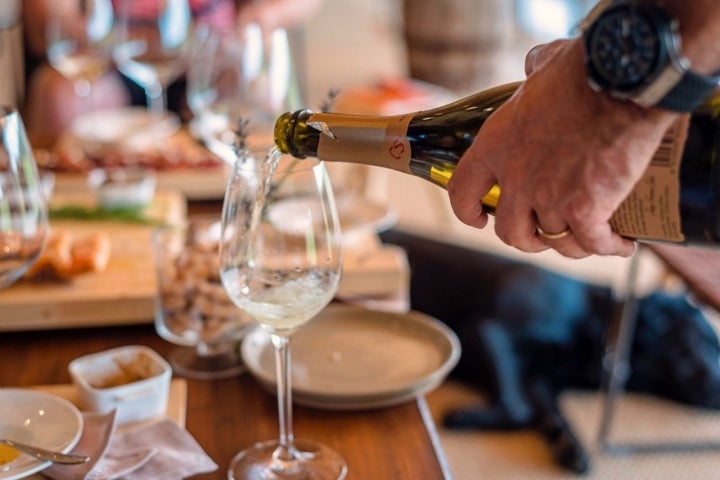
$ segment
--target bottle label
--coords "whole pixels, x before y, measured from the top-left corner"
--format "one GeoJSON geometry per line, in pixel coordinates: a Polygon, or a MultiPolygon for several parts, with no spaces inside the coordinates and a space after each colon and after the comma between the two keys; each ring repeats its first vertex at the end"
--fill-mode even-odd
{"type": "Polygon", "coordinates": [[[308,123],[315,122],[324,123],[329,131],[320,135],[318,146],[318,158],[327,161],[338,161],[379,166],[404,172],[410,174],[410,167],[411,149],[407,135],[408,126],[414,115],[410,114],[386,117],[374,117],[368,116],[358,117],[347,115],[315,113],[309,117],[308,123]]]}
{"type": "Polygon", "coordinates": [[[610,223],[614,231],[625,236],[641,239],[683,243],[685,239],[682,229],[680,210],[680,184],[679,180],[680,166],[688,129],[690,116],[685,115],[668,130],[647,169],[630,194],[612,216],[610,223]]]}

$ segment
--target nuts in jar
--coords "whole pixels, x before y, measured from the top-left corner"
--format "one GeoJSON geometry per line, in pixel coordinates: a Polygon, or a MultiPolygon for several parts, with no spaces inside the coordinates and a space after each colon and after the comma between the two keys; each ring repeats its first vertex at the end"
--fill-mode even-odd
{"type": "Polygon", "coordinates": [[[156,313],[156,326],[161,336],[174,343],[192,345],[200,343],[210,344],[236,338],[241,338],[252,323],[251,318],[232,303],[220,282],[218,253],[220,234],[220,224],[218,219],[202,217],[193,220],[186,228],[164,227],[154,232],[154,243],[158,275],[158,295],[156,313]]]}

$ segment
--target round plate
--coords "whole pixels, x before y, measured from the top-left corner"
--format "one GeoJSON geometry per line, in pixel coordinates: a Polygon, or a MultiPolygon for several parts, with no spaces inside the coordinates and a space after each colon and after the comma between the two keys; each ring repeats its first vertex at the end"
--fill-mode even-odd
{"type": "Polygon", "coordinates": [[[137,107],[124,108],[101,110],[94,111],[79,117],[72,124],[71,131],[74,136],[86,142],[104,145],[120,146],[133,150],[141,150],[175,133],[180,127],[179,117],[170,111],[163,117],[158,119],[145,108],[137,107]]]}
{"type": "Polygon", "coordinates": [[[358,230],[370,230],[378,232],[384,231],[392,227],[397,221],[397,212],[388,206],[379,204],[367,199],[358,198],[356,202],[349,203],[337,208],[340,221],[341,230],[344,234],[358,230]]]}
{"type": "MultiPolygon", "coordinates": [[[[77,408],[65,399],[39,391],[19,389],[0,389],[0,438],[6,438],[48,449],[56,450],[65,453],[69,452],[77,443],[81,437],[83,426],[83,419],[77,408]]],[[[51,464],[21,453],[16,459],[0,466],[0,479],[7,480],[22,478],[45,468],[51,464]]]]}
{"type": "MultiPolygon", "coordinates": [[[[355,203],[349,204],[341,208],[337,208],[341,231],[345,236],[360,231],[370,231],[381,232],[393,226],[397,219],[397,213],[386,206],[375,203],[369,200],[359,200],[355,203]]],[[[307,199],[292,198],[285,201],[281,200],[274,203],[268,214],[269,220],[275,224],[278,229],[292,235],[302,235],[310,227],[309,222],[318,221],[322,218],[319,202],[307,199]],[[315,211],[311,216],[306,213],[315,211]]]]}
{"type": "MultiPolygon", "coordinates": [[[[428,392],[440,384],[460,358],[460,344],[455,334],[442,323],[428,316],[415,312],[404,314],[374,311],[348,305],[330,305],[314,319],[294,334],[291,342],[293,398],[296,403],[323,409],[342,410],[376,408],[402,403],[428,392]]],[[[275,377],[273,349],[267,332],[258,327],[245,338],[242,347],[242,356],[250,372],[270,391],[275,390],[275,377]]]]}

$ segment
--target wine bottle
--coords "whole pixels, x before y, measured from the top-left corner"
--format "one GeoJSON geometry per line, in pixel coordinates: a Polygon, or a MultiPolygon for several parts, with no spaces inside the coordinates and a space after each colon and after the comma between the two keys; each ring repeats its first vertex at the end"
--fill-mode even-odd
{"type": "MultiPolygon", "coordinates": [[[[453,103],[430,110],[394,116],[377,116],[319,113],[307,110],[285,113],[276,120],[274,132],[275,145],[281,151],[299,158],[312,156],[324,160],[366,164],[390,168],[428,180],[445,188],[458,161],[471,144],[486,119],[511,96],[520,84],[513,83],[488,89],[453,103]]],[[[711,99],[691,115],[682,117],[667,132],[645,173],[611,218],[612,229],[621,235],[638,240],[720,246],[720,168],[717,157],[720,146],[720,97],[711,99]]],[[[481,200],[485,210],[492,213],[499,199],[500,187],[496,185],[481,200]]]]}

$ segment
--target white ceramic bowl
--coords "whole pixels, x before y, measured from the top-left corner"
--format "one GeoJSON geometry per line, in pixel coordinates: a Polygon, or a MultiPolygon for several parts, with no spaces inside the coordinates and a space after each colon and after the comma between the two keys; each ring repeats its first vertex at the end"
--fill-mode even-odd
{"type": "Polygon", "coordinates": [[[69,366],[69,371],[78,390],[81,407],[86,410],[104,413],[117,409],[116,417],[118,425],[144,420],[161,415],[166,411],[172,372],[170,365],[152,349],[142,346],[126,346],[80,357],[72,361],[69,366]]]}
{"type": "Polygon", "coordinates": [[[98,168],[91,171],[88,176],[88,184],[95,194],[99,208],[111,210],[130,208],[141,208],[151,203],[154,197],[156,186],[156,176],[153,170],[141,168],[124,168],[106,169],[98,168]]]}

